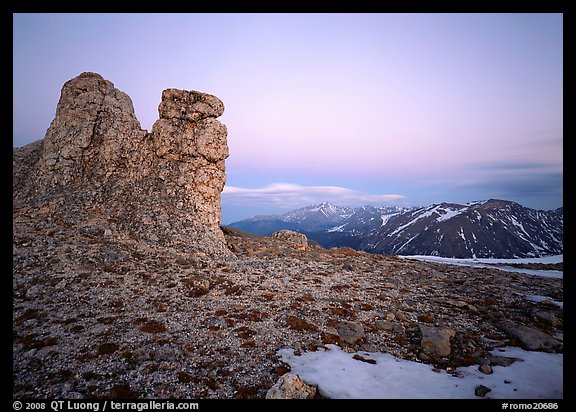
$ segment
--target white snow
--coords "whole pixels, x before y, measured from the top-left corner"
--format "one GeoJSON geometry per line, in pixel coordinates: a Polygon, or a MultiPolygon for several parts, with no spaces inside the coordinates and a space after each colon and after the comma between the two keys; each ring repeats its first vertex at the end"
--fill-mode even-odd
{"type": "Polygon", "coordinates": [[[538,303],[541,302],[547,301],[552,303],[557,306],[563,309],[563,302],[561,301],[556,301],[547,296],[539,295],[529,295],[525,296],[527,300],[538,303]]]}
{"type": "Polygon", "coordinates": [[[381,215],[382,222],[381,227],[385,225],[392,216],[394,216],[398,215],[398,213],[395,213],[391,214],[385,214],[381,215]]]}
{"type": "Polygon", "coordinates": [[[339,226],[334,227],[330,229],[326,230],[326,232],[342,232],[344,227],[348,224],[346,223],[339,226]]]}
{"type": "MultiPolygon", "coordinates": [[[[419,213],[415,218],[408,223],[400,227],[393,231],[390,235],[396,234],[400,232],[409,226],[413,224],[418,220],[431,216],[435,213],[439,216],[435,220],[439,222],[448,220],[466,211],[467,209],[466,207],[459,209],[454,209],[441,207],[439,204],[435,206],[431,206],[424,210],[425,211],[418,210],[412,213],[412,216],[417,213],[419,213]]],[[[383,221],[382,226],[385,223],[383,215],[383,221]]]]}
{"type": "Polygon", "coordinates": [[[488,202],[488,200],[482,200],[480,201],[473,201],[466,203],[466,207],[467,206],[481,205],[484,204],[488,202]]]}
{"type": "Polygon", "coordinates": [[[459,235],[463,240],[465,244],[466,240],[463,230],[463,229],[464,228],[460,227],[459,235]]]}
{"type": "Polygon", "coordinates": [[[417,233],[417,234],[413,236],[398,248],[396,251],[397,252],[401,251],[401,250],[413,240],[421,234],[419,233],[417,233]]]}
{"type": "MultiPolygon", "coordinates": [[[[514,215],[512,215],[510,216],[513,224],[517,227],[529,238],[530,236],[528,232],[525,229],[521,222],[518,221],[514,215]]],[[[526,240],[524,237],[519,234],[522,239],[525,240],[526,240]]]]}
{"type": "Polygon", "coordinates": [[[521,263],[539,263],[550,264],[563,262],[563,254],[561,255],[549,256],[538,258],[499,259],[484,258],[478,259],[464,259],[422,255],[400,255],[401,258],[415,259],[424,261],[480,268],[490,268],[504,271],[520,273],[550,278],[563,278],[563,271],[553,270],[546,270],[526,269],[507,266],[495,266],[492,264],[521,263]]]}
{"type": "Polygon", "coordinates": [[[466,208],[463,208],[459,209],[438,209],[439,211],[441,210],[446,212],[435,220],[438,222],[445,221],[450,219],[466,211],[468,209],[466,208]]]}
{"type": "Polygon", "coordinates": [[[563,399],[563,355],[538,352],[528,352],[519,348],[509,347],[492,351],[493,355],[521,358],[508,367],[494,366],[492,375],[484,374],[477,370],[478,365],[457,369],[457,376],[453,376],[444,371],[434,372],[431,365],[396,358],[390,354],[362,352],[356,353],[364,358],[375,360],[377,364],[371,364],[353,359],[354,353],[343,352],[337,345],[326,345],[329,350],[320,349],[315,352],[307,352],[295,357],[293,349],[282,349],[277,352],[282,360],[290,365],[293,373],[297,374],[308,384],[318,386],[321,394],[330,398],[380,398],[416,399],[477,398],[473,392],[478,385],[483,385],[491,389],[485,398],[502,399],[563,399]]]}
{"type": "MultiPolygon", "coordinates": [[[[402,231],[420,219],[430,216],[434,213],[436,212],[436,207],[432,207],[427,209],[417,216],[414,219],[407,223],[397,228],[391,233],[390,232],[390,236],[394,235],[402,231]]],[[[420,212],[420,210],[419,210],[413,213],[412,212],[412,217],[416,212],[420,212]]]]}

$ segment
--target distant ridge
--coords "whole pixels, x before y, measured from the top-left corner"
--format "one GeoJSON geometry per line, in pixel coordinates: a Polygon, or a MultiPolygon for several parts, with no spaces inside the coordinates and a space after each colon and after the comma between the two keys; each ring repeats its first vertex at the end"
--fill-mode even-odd
{"type": "Polygon", "coordinates": [[[491,199],[466,204],[442,203],[424,207],[404,208],[389,206],[380,207],[366,206],[355,208],[342,207],[327,203],[302,208],[280,215],[255,217],[230,224],[234,228],[269,236],[274,230],[287,229],[300,231],[325,247],[346,246],[371,253],[409,255],[426,255],[463,258],[515,258],[536,257],[563,253],[563,207],[549,212],[527,208],[517,203],[505,200],[491,199]]]}

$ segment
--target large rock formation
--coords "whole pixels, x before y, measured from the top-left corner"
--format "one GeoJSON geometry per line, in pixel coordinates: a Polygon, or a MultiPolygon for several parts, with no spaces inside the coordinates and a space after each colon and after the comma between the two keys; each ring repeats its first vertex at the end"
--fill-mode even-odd
{"type": "Polygon", "coordinates": [[[83,73],[64,84],[55,117],[44,139],[13,151],[13,203],[15,211],[27,208],[40,208],[46,212],[47,218],[60,218],[72,224],[87,224],[99,226],[110,236],[120,239],[135,239],[212,255],[229,256],[220,227],[220,194],[225,183],[225,160],[228,156],[226,127],[216,119],[224,110],[223,103],[214,96],[194,91],[172,89],[164,90],[159,108],[160,118],[149,133],[140,127],[130,98],[97,73],[83,73]]]}

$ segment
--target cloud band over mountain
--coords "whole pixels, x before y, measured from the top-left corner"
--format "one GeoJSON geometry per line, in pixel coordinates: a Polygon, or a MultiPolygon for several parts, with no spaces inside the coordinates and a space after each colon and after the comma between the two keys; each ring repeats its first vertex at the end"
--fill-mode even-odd
{"type": "Polygon", "coordinates": [[[299,207],[303,204],[313,204],[323,202],[330,202],[342,205],[351,205],[355,206],[365,204],[399,204],[406,200],[406,196],[399,194],[368,194],[348,188],[336,186],[306,186],[289,183],[273,183],[267,186],[256,188],[245,188],[234,186],[225,186],[222,195],[223,203],[242,205],[243,204],[258,204],[262,206],[272,206],[289,209],[299,207]]]}

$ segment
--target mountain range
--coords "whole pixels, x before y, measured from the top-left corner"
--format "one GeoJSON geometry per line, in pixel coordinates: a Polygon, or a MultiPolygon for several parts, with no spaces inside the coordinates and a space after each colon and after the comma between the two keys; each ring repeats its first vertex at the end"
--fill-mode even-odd
{"type": "Polygon", "coordinates": [[[349,247],[370,253],[408,255],[428,255],[461,258],[515,258],[536,257],[563,253],[563,207],[550,211],[535,210],[510,201],[492,199],[464,204],[443,203],[422,207],[407,208],[392,206],[375,207],[365,206],[356,208],[342,207],[327,203],[302,208],[280,215],[257,216],[230,224],[233,228],[267,236],[276,230],[287,229],[298,231],[325,247],[349,247]]]}

